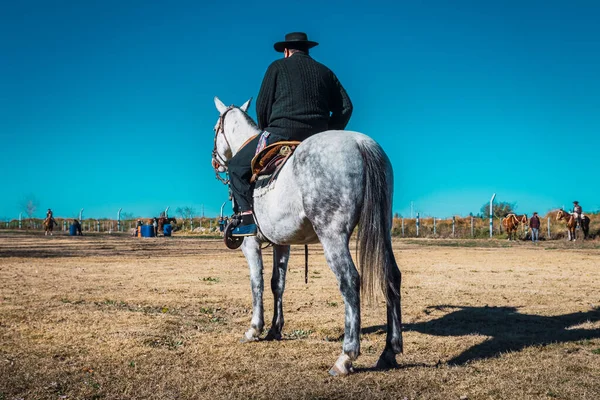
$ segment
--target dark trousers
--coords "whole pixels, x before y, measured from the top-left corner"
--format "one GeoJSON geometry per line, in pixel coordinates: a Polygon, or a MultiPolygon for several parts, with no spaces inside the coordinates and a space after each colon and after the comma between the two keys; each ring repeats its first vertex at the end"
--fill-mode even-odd
{"type": "Polygon", "coordinates": [[[255,154],[257,146],[260,136],[257,136],[238,151],[228,164],[228,170],[230,178],[230,185],[235,201],[234,212],[243,212],[252,210],[251,204],[252,186],[250,180],[252,175],[251,168],[251,161],[255,154]]]}
{"type": "MultiPolygon", "coordinates": [[[[228,170],[230,178],[230,185],[236,205],[233,212],[243,212],[252,210],[252,197],[253,185],[250,181],[252,175],[251,166],[251,162],[256,152],[256,149],[259,141],[260,135],[240,149],[236,155],[228,162],[228,170]]],[[[290,132],[286,134],[275,134],[271,132],[267,141],[267,145],[282,141],[296,140],[301,141],[315,133],[314,131],[300,131],[296,132],[290,132]]]]}
{"type": "MultiPolygon", "coordinates": [[[[252,197],[253,185],[250,181],[252,175],[251,166],[251,162],[256,152],[256,149],[259,141],[260,135],[242,147],[238,152],[228,163],[228,170],[230,178],[230,185],[236,205],[233,212],[243,212],[252,210],[252,197]]],[[[320,131],[315,129],[305,130],[297,130],[295,131],[272,133],[267,126],[266,130],[270,132],[267,142],[267,146],[280,141],[302,141],[320,131]]]]}

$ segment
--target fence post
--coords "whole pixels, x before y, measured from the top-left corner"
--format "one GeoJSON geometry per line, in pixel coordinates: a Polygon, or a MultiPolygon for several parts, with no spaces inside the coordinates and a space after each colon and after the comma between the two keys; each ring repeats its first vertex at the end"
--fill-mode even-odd
{"type": "Polygon", "coordinates": [[[437,218],[433,217],[433,233],[435,237],[436,234],[436,219],[437,218]]]}
{"type": "Polygon", "coordinates": [[[417,213],[416,216],[416,235],[418,238],[419,234],[419,228],[420,222],[419,213],[417,213]]]}
{"type": "Polygon", "coordinates": [[[454,215],[452,218],[452,236],[454,239],[455,235],[455,226],[456,218],[454,215]]]}
{"type": "Polygon", "coordinates": [[[496,194],[494,193],[492,197],[491,196],[489,211],[489,225],[490,223],[489,231],[489,235],[491,239],[493,236],[493,202],[495,198],[496,194]]]}
{"type": "Polygon", "coordinates": [[[475,217],[471,216],[471,237],[474,237],[474,218],[475,217]]]}
{"type": "Polygon", "coordinates": [[[402,218],[402,237],[406,236],[405,235],[405,231],[404,218],[402,218]]]}
{"type": "Polygon", "coordinates": [[[551,219],[549,216],[547,219],[548,223],[547,224],[548,237],[548,240],[551,239],[551,219]]]}
{"type": "Polygon", "coordinates": [[[18,222],[19,229],[22,229],[22,213],[19,213],[19,224],[18,222]]]}
{"type": "Polygon", "coordinates": [[[100,222],[101,221],[97,220],[96,229],[97,227],[97,232],[100,232],[100,222]]]}

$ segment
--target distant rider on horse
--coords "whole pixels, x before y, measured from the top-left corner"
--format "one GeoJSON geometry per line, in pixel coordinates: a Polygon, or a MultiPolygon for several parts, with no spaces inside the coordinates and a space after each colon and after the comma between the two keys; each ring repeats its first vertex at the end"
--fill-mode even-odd
{"type": "Polygon", "coordinates": [[[577,226],[581,226],[582,219],[583,215],[582,208],[579,204],[578,201],[574,201],[573,204],[573,215],[577,222],[577,226]]]}
{"type": "Polygon", "coordinates": [[[253,236],[257,234],[257,228],[253,216],[252,207],[251,162],[254,155],[268,145],[281,141],[301,141],[317,133],[329,130],[344,130],[349,121],[353,108],[349,97],[334,73],[330,69],[309,57],[309,49],[319,44],[308,40],[306,33],[300,32],[286,34],[285,41],[274,43],[275,50],[284,54],[284,58],[275,61],[267,68],[256,103],[256,110],[258,126],[262,133],[246,144],[228,163],[231,189],[235,200],[235,213],[239,212],[242,217],[241,223],[232,231],[232,236],[253,236]]]}
{"type": "Polygon", "coordinates": [[[46,220],[50,223],[54,223],[52,224],[58,225],[58,223],[54,220],[53,215],[53,213],[51,209],[49,208],[47,211],[46,220]]]}

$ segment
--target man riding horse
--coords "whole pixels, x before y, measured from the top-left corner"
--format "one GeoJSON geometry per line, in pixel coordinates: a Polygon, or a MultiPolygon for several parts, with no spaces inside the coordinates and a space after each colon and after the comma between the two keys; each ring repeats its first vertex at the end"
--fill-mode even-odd
{"type": "Polygon", "coordinates": [[[573,212],[572,210],[573,215],[577,222],[577,226],[581,226],[582,219],[583,215],[582,208],[579,204],[578,201],[573,201],[573,212]]]}
{"type": "Polygon", "coordinates": [[[52,237],[52,233],[54,225],[58,225],[58,224],[53,217],[53,213],[51,209],[50,208],[47,210],[47,214],[43,224],[45,228],[45,235],[46,235],[50,234],[52,237]]]}
{"type": "Polygon", "coordinates": [[[255,154],[268,145],[281,141],[302,141],[317,133],[329,130],[344,130],[352,114],[353,107],[349,97],[334,73],[330,69],[309,57],[309,49],[319,44],[308,39],[307,34],[300,32],[286,34],[285,41],[274,43],[275,50],[284,54],[284,58],[273,62],[266,71],[257,100],[256,107],[258,126],[262,133],[247,143],[228,163],[228,169],[230,176],[230,185],[235,201],[234,211],[242,215],[241,222],[232,232],[232,236],[253,236],[257,234],[257,227],[254,220],[252,208],[251,161],[255,154]]]}

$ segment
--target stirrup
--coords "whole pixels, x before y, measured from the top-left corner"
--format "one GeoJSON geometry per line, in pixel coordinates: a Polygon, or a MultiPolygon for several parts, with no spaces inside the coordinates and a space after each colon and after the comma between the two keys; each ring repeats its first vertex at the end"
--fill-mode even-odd
{"type": "Polygon", "coordinates": [[[233,230],[239,225],[240,225],[242,220],[241,215],[234,215],[229,221],[227,225],[224,230],[224,243],[228,249],[234,250],[240,247],[243,243],[244,237],[236,236],[232,236],[233,230]]]}

